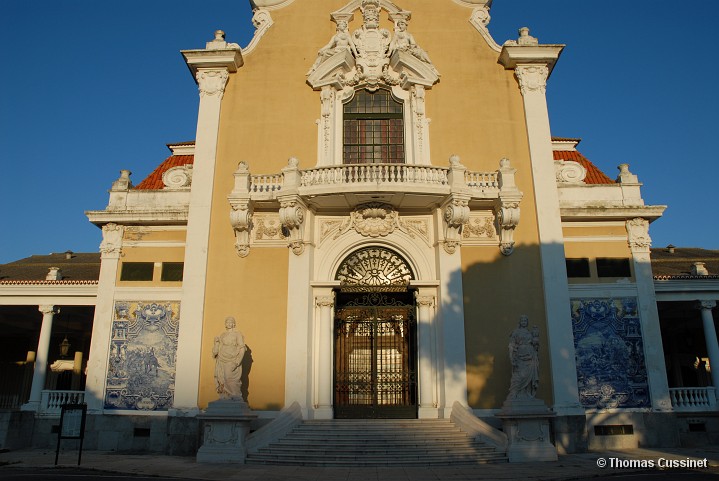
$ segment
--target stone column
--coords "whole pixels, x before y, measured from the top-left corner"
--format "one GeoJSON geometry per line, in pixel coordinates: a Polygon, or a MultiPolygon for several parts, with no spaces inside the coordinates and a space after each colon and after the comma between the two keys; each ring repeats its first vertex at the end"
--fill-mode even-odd
{"type": "Polygon", "coordinates": [[[37,412],[40,408],[41,392],[44,388],[49,355],[49,349],[51,338],[52,326],[54,314],[57,312],[54,305],[40,305],[39,310],[43,315],[34,367],[33,377],[29,401],[22,406],[22,410],[37,412]]]}
{"type": "Polygon", "coordinates": [[[103,408],[106,377],[108,366],[109,347],[111,335],[112,323],[114,316],[114,301],[115,287],[121,254],[124,231],[124,227],[110,222],[102,227],[103,240],[100,246],[101,258],[101,263],[93,325],[93,329],[87,367],[87,374],[85,392],[85,399],[90,413],[101,413],[103,408]]]}
{"type": "Polygon", "coordinates": [[[671,404],[659,319],[650,255],[651,240],[648,233],[649,223],[646,219],[636,218],[626,222],[629,246],[632,253],[634,272],[638,298],[638,305],[641,324],[645,359],[652,406],[655,411],[671,411],[671,404]]]}
{"type": "Polygon", "coordinates": [[[316,419],[333,419],[333,362],[332,354],[333,334],[333,317],[334,295],[316,297],[316,305],[319,309],[319,333],[318,366],[317,393],[317,402],[314,415],[316,419]]]}
{"type": "Polygon", "coordinates": [[[438,418],[435,390],[435,372],[434,365],[436,356],[434,346],[433,322],[435,302],[435,297],[425,293],[420,290],[415,298],[418,308],[418,352],[419,404],[418,418],[438,418]]]}
{"type": "Polygon", "coordinates": [[[701,314],[706,345],[711,371],[712,383],[715,388],[719,390],[719,344],[717,340],[717,336],[712,313],[712,309],[716,306],[716,301],[710,300],[703,300],[698,302],[698,307],[701,311],[701,314]]]}
{"type": "MultiPolygon", "coordinates": [[[[540,257],[542,269],[545,310],[555,413],[560,415],[585,414],[579,404],[573,332],[571,323],[570,302],[565,260],[564,243],[551,140],[551,135],[546,96],[546,82],[551,69],[561,50],[548,46],[535,46],[549,48],[535,63],[529,63],[521,50],[518,55],[510,55],[515,62],[505,63],[505,67],[514,66],[523,99],[531,162],[535,201],[537,212],[540,257]]],[[[517,50],[528,46],[517,46],[517,50]]]]}

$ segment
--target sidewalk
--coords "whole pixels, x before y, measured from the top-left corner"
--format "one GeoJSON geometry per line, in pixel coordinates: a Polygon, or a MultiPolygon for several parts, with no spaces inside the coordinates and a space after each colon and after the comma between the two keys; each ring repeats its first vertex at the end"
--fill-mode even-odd
{"type": "MultiPolygon", "coordinates": [[[[601,457],[611,464],[611,458],[626,460],[652,460],[656,464],[660,458],[681,460],[708,458],[709,469],[695,469],[719,475],[719,446],[709,446],[701,448],[637,449],[561,456],[557,462],[510,464],[491,464],[472,466],[446,467],[346,468],[287,466],[251,466],[232,464],[198,464],[193,457],[179,457],[149,454],[145,455],[90,451],[83,452],[81,468],[121,473],[208,480],[283,481],[315,480],[320,481],[364,481],[387,480],[399,481],[472,480],[480,478],[484,480],[563,480],[628,473],[634,471],[645,471],[647,468],[598,468],[598,461],[601,457]]],[[[3,472],[16,468],[31,467],[54,468],[55,449],[29,449],[0,453],[0,479],[3,472]]],[[[61,452],[58,466],[76,467],[78,450],[66,450],[61,452]]]]}

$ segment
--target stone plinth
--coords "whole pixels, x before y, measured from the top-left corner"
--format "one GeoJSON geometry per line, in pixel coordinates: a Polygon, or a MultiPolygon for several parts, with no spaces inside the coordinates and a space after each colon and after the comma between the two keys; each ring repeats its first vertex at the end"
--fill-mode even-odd
{"type": "Polygon", "coordinates": [[[244,464],[247,452],[246,439],[250,429],[250,423],[256,419],[258,415],[252,414],[247,404],[243,400],[223,399],[209,403],[207,410],[199,416],[204,432],[203,443],[197,453],[197,462],[204,463],[233,463],[244,464]]]}
{"type": "Polygon", "coordinates": [[[507,399],[504,404],[502,410],[496,415],[502,420],[504,432],[508,438],[507,456],[510,462],[556,461],[558,457],[556,447],[550,442],[550,419],[556,415],[539,399],[516,400],[507,399]]]}

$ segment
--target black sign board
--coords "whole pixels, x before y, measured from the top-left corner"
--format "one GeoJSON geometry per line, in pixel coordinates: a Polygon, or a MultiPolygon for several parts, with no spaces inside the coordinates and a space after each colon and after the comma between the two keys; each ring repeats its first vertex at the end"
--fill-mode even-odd
{"type": "Polygon", "coordinates": [[[87,408],[87,404],[65,404],[61,406],[61,413],[55,462],[57,466],[60,448],[60,443],[62,439],[80,439],[78,458],[78,464],[80,466],[85,427],[87,408]]]}

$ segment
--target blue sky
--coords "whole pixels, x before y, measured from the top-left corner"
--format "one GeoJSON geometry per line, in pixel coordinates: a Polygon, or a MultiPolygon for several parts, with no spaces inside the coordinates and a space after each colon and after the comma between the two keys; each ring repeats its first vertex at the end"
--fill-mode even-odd
{"type": "MultiPolygon", "coordinates": [[[[108,188],[122,169],[131,169],[136,184],[169,154],[164,144],[194,139],[198,92],[178,50],[202,48],[218,27],[227,32],[227,40],[246,47],[253,33],[248,0],[127,0],[113,2],[93,0],[1,0],[0,5],[0,41],[3,48],[0,82],[0,264],[28,256],[68,250],[88,252],[97,251],[101,232],[87,221],[83,211],[105,208],[108,188]]],[[[719,3],[714,0],[598,2],[571,0],[494,0],[489,28],[497,43],[516,38],[518,27],[528,26],[541,43],[562,43],[567,45],[548,83],[548,99],[553,136],[582,137],[579,149],[613,179],[618,164],[626,162],[644,184],[643,193],[646,203],[669,205],[664,217],[652,224],[650,232],[655,248],[671,244],[719,249],[719,225],[715,208],[719,158],[717,150],[719,99],[716,83],[719,76],[714,23],[719,16],[719,3]]],[[[396,0],[404,9],[412,10],[412,0],[396,0]]],[[[435,0],[439,8],[452,0],[435,0]]]]}

